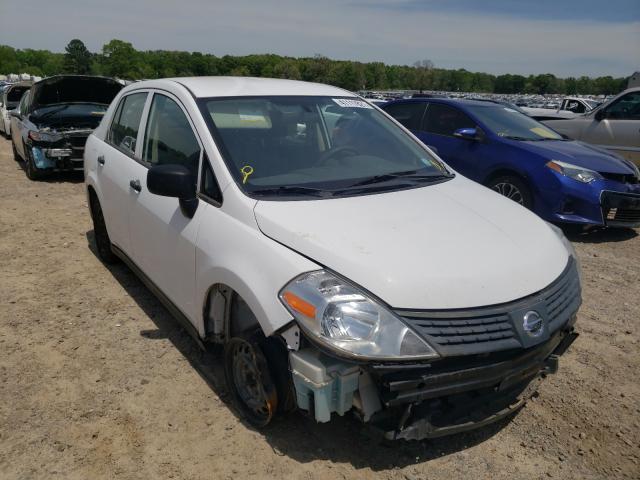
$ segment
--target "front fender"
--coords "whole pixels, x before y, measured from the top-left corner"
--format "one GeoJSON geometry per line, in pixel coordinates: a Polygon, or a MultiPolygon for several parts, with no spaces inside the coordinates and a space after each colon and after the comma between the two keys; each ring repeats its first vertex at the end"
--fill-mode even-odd
{"type": "Polygon", "coordinates": [[[242,297],[254,314],[266,336],[268,336],[291,321],[292,317],[279,300],[278,295],[281,289],[292,279],[302,273],[322,268],[319,265],[271,239],[266,236],[257,228],[257,224],[246,223],[226,213],[224,209],[208,204],[204,204],[203,218],[198,236],[196,252],[196,305],[202,305],[202,310],[195,319],[196,327],[201,335],[205,335],[204,316],[204,308],[210,288],[216,284],[224,284],[231,288],[242,297]]]}

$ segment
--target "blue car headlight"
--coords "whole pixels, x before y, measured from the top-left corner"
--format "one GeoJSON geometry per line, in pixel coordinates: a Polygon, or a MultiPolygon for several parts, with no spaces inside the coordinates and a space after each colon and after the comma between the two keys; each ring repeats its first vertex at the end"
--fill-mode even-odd
{"type": "Polygon", "coordinates": [[[598,172],[586,168],[555,160],[551,160],[545,165],[550,169],[562,175],[587,184],[603,178],[598,172]]]}

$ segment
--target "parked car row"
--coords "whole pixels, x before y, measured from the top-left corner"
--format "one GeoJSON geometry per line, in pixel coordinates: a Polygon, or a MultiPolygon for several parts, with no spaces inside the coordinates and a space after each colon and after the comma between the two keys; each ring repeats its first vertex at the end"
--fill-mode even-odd
{"type": "Polygon", "coordinates": [[[170,310],[203,349],[223,346],[225,375],[235,407],[250,424],[260,427],[296,407],[321,423],[348,412],[394,439],[426,439],[479,427],[516,413],[535,391],[534,380],[556,372],[559,358],[577,337],[574,326],[581,298],[578,258],[561,230],[547,221],[629,226],[637,223],[638,173],[633,164],[603,150],[565,139],[550,128],[500,103],[422,97],[385,104],[384,111],[351,93],[331,86],[286,80],[225,77],[182,78],[136,82],[125,87],[107,78],[65,76],[37,81],[10,116],[15,155],[24,159],[30,179],[50,170],[83,168],[97,252],[105,264],[123,260],[170,310]]]}

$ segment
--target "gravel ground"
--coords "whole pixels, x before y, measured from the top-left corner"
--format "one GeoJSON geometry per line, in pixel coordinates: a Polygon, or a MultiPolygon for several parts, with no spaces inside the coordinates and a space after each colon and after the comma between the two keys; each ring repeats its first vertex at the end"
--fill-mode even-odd
{"type": "Polygon", "coordinates": [[[93,234],[80,175],[60,175],[35,184],[26,179],[21,165],[12,160],[10,142],[1,139],[0,152],[0,479],[156,479],[263,478],[310,479],[591,478],[640,478],[640,326],[640,238],[637,231],[597,232],[572,238],[583,265],[584,300],[577,326],[581,335],[561,361],[559,373],[542,383],[539,396],[512,419],[475,432],[432,441],[384,444],[349,416],[319,426],[296,412],[260,432],[244,426],[229,406],[217,358],[203,358],[194,342],[177,325],[162,306],[125,266],[105,267],[94,254],[93,234]]]}

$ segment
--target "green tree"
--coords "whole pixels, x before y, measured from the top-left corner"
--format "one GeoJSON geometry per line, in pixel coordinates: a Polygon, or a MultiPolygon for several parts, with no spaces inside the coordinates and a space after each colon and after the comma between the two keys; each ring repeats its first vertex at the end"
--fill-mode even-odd
{"type": "Polygon", "coordinates": [[[64,68],[66,72],[77,74],[89,74],[91,69],[92,55],[81,40],[77,39],[72,39],[65,48],[64,61],[64,68]]]}
{"type": "Polygon", "coordinates": [[[108,75],[121,78],[136,79],[141,78],[138,62],[139,62],[137,51],[133,48],[132,44],[121,40],[113,39],[102,47],[102,61],[105,73],[108,75]]]}
{"type": "Polygon", "coordinates": [[[434,64],[430,59],[425,59],[420,61],[415,62],[413,66],[414,67],[413,76],[413,83],[412,87],[417,90],[421,92],[426,89],[430,89],[433,81],[433,74],[434,64]]]}
{"type": "Polygon", "coordinates": [[[281,78],[297,80],[301,80],[301,74],[296,61],[292,59],[285,59],[276,64],[273,68],[273,76],[277,78],[281,78]]]}

